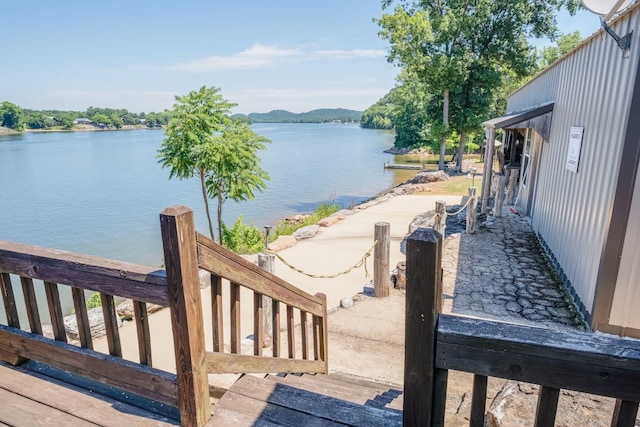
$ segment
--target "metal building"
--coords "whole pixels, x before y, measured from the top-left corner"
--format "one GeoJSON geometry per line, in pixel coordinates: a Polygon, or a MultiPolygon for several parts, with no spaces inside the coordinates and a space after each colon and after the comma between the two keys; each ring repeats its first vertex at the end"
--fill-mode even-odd
{"type": "MultiPolygon", "coordinates": [[[[533,229],[592,329],[610,333],[640,338],[640,183],[637,178],[640,159],[640,2],[619,13],[608,25],[617,35],[625,35],[631,32],[631,48],[625,52],[601,29],[507,98],[507,115],[484,122],[492,142],[497,129],[505,129],[504,162],[519,172],[519,185],[516,210],[529,218],[533,229]]],[[[492,168],[492,147],[488,146],[485,178],[492,168]]]]}

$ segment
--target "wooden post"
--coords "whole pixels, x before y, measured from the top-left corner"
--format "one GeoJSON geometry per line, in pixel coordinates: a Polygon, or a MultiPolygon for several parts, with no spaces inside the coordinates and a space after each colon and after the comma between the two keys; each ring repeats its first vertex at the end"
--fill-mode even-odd
{"type": "Polygon", "coordinates": [[[210,404],[207,371],[205,363],[205,348],[203,320],[193,213],[189,208],[182,206],[174,206],[166,209],[160,214],[161,230],[165,260],[176,364],[179,408],[182,426],[204,426],[210,417],[210,404]]]}
{"type": "Polygon", "coordinates": [[[446,210],[446,202],[441,200],[435,202],[435,208],[436,214],[434,220],[434,224],[433,229],[437,231],[443,237],[445,236],[446,222],[447,215],[446,210]]]}
{"type": "Polygon", "coordinates": [[[494,146],[495,138],[495,128],[488,128],[483,171],[482,201],[481,212],[486,214],[488,207],[488,202],[491,191],[491,187],[493,167],[494,146]]]}
{"type": "Polygon", "coordinates": [[[434,230],[419,227],[407,239],[407,282],[406,305],[405,341],[404,393],[403,416],[403,426],[432,426],[434,409],[435,361],[435,348],[438,316],[442,306],[442,279],[441,272],[442,236],[434,230]]]}
{"type": "Polygon", "coordinates": [[[474,234],[476,231],[477,204],[477,187],[469,187],[468,191],[469,203],[467,209],[466,226],[466,230],[467,234],[474,234]]]}
{"type": "Polygon", "coordinates": [[[502,217],[502,212],[505,196],[505,188],[507,181],[507,177],[502,175],[498,176],[497,183],[496,195],[494,209],[494,217],[502,217]]]}
{"type": "Polygon", "coordinates": [[[515,201],[517,184],[517,176],[519,169],[508,168],[507,171],[509,171],[509,181],[507,193],[507,203],[510,205],[514,205],[515,201]]]}
{"type": "MultiPolygon", "coordinates": [[[[266,296],[262,296],[263,326],[264,335],[263,340],[263,346],[266,348],[272,345],[273,324],[272,313],[272,299],[266,296]]],[[[264,270],[271,273],[275,273],[275,254],[269,253],[258,253],[258,266],[264,270]]]]}
{"type": "Polygon", "coordinates": [[[374,235],[375,242],[374,253],[374,297],[389,297],[390,277],[389,263],[390,253],[390,224],[386,222],[379,222],[375,224],[374,235]]]}

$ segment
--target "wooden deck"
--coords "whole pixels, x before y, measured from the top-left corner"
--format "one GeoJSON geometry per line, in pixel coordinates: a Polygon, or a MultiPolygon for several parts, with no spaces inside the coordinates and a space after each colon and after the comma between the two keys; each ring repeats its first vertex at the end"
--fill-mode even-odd
{"type": "Polygon", "coordinates": [[[159,416],[131,404],[121,402],[110,397],[56,380],[39,373],[18,367],[12,367],[0,361],[0,424],[19,427],[47,425],[52,426],[169,426],[181,424],[177,420],[159,416]]]}
{"type": "Polygon", "coordinates": [[[245,375],[228,390],[214,408],[213,415],[207,426],[253,426],[257,425],[272,426],[308,426],[352,426],[389,427],[402,425],[402,410],[403,398],[401,388],[364,379],[334,375],[287,375],[286,377],[270,375],[263,379],[245,375]]]}

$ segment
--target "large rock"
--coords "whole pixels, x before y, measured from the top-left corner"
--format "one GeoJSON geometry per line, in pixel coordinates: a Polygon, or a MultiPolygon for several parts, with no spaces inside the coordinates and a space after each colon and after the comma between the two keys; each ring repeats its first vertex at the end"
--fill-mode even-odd
{"type": "MultiPolygon", "coordinates": [[[[102,311],[102,307],[98,307],[87,311],[91,333],[91,337],[94,338],[105,336],[106,332],[104,321],[104,317],[102,311]]],[[[80,340],[77,323],[75,315],[65,316],[64,320],[65,330],[67,335],[71,340],[76,341],[80,340]]],[[[119,318],[117,321],[118,327],[122,327],[122,322],[119,318]]]]}
{"type": "Polygon", "coordinates": [[[277,252],[296,245],[297,241],[295,237],[291,236],[280,236],[273,242],[269,243],[268,248],[270,251],[277,252]]]}
{"type": "MultiPolygon", "coordinates": [[[[122,321],[130,321],[135,318],[135,314],[133,306],[133,301],[128,299],[120,303],[116,306],[116,312],[122,321]]],[[[151,314],[160,310],[165,307],[160,305],[149,303],[146,304],[147,310],[147,314],[151,314]]]]}
{"type": "Polygon", "coordinates": [[[441,171],[422,171],[417,173],[412,182],[417,184],[420,183],[429,183],[441,181],[448,181],[448,176],[445,172],[440,170],[441,171]]]}
{"type": "Polygon", "coordinates": [[[311,238],[318,234],[320,231],[320,226],[316,224],[312,225],[306,226],[297,230],[293,233],[293,237],[297,240],[303,240],[311,238]]]}
{"type": "Polygon", "coordinates": [[[346,213],[342,210],[330,216],[322,219],[317,222],[316,224],[321,227],[328,227],[335,224],[340,221],[346,218],[346,213]]]}
{"type": "MultiPolygon", "coordinates": [[[[507,381],[493,400],[486,415],[486,427],[495,427],[530,426],[535,416],[539,390],[539,386],[513,381],[507,381]]],[[[575,426],[605,427],[610,425],[615,402],[614,399],[570,391],[562,390],[560,395],[555,425],[564,427],[575,426]]]]}

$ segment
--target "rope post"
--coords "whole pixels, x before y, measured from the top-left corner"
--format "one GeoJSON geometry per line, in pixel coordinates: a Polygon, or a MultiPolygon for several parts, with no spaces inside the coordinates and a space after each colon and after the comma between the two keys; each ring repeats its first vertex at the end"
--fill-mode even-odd
{"type": "Polygon", "coordinates": [[[477,204],[477,187],[469,187],[468,192],[468,196],[469,200],[467,209],[466,224],[466,234],[475,234],[476,230],[477,204]]]}
{"type": "Polygon", "coordinates": [[[390,224],[386,222],[379,222],[375,224],[374,235],[375,242],[374,251],[374,297],[389,297],[390,278],[389,261],[390,255],[390,224]]]}
{"type": "MultiPolygon", "coordinates": [[[[272,299],[263,295],[262,300],[263,324],[263,347],[271,347],[272,341],[272,299]]],[[[275,254],[271,253],[258,253],[258,266],[262,269],[270,273],[275,273],[275,254]]]]}
{"type": "Polygon", "coordinates": [[[446,202],[442,200],[438,200],[440,201],[436,201],[435,206],[436,216],[435,214],[433,229],[437,231],[444,238],[445,234],[446,222],[447,215],[446,210],[446,202]]]}

